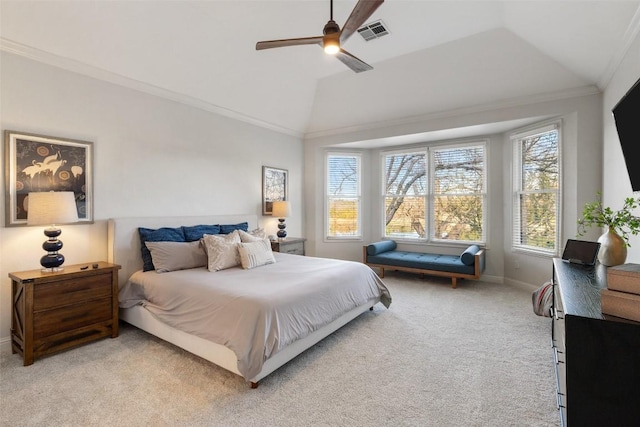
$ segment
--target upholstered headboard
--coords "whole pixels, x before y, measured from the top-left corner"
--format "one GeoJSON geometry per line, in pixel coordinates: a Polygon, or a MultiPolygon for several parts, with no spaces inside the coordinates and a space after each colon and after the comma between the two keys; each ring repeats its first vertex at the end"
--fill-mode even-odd
{"type": "Polygon", "coordinates": [[[258,226],[257,216],[248,214],[232,215],[191,216],[171,217],[133,217],[108,219],[108,261],[117,264],[122,267],[119,271],[119,281],[120,285],[124,284],[134,272],[142,269],[141,245],[138,231],[138,227],[155,229],[163,227],[169,227],[190,226],[204,224],[235,224],[248,221],[250,231],[258,226]]]}

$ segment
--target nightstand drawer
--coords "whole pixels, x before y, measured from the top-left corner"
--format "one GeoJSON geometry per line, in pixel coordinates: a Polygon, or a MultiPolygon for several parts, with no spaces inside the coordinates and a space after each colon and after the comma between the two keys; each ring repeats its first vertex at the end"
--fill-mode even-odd
{"type": "Polygon", "coordinates": [[[273,251],[283,253],[298,255],[305,255],[305,238],[299,238],[294,237],[283,240],[271,241],[271,246],[273,251]]]}
{"type": "Polygon", "coordinates": [[[90,301],[88,302],[39,312],[34,314],[34,337],[38,338],[70,330],[108,320],[112,318],[112,298],[109,296],[104,298],[90,301]]]}
{"type": "Polygon", "coordinates": [[[11,343],[12,352],[21,354],[25,366],[32,364],[37,357],[65,350],[108,336],[116,338],[119,332],[118,315],[118,275],[119,265],[103,262],[97,262],[90,264],[80,264],[65,266],[64,270],[56,272],[37,270],[10,273],[12,302],[11,343]]]}
{"type": "Polygon", "coordinates": [[[297,243],[292,243],[284,245],[280,243],[280,252],[283,253],[299,255],[304,255],[304,243],[302,242],[295,242],[297,243]]]}
{"type": "Polygon", "coordinates": [[[112,278],[111,274],[102,274],[99,275],[68,280],[63,282],[56,282],[45,284],[35,287],[34,292],[34,311],[46,310],[46,309],[65,306],[98,298],[111,296],[112,278]]]}

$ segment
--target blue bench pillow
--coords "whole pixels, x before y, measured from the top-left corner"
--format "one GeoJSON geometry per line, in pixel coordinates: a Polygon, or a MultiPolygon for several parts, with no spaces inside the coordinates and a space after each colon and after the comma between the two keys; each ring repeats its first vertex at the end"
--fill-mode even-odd
{"type": "Polygon", "coordinates": [[[140,227],[138,229],[141,245],[141,251],[143,263],[143,271],[148,271],[155,270],[152,260],[151,254],[145,243],[148,241],[151,242],[170,241],[177,242],[186,242],[182,227],[172,228],[165,227],[158,229],[151,229],[140,227]]]}
{"type": "Polygon", "coordinates": [[[463,264],[470,266],[474,265],[475,257],[476,253],[480,251],[480,247],[476,245],[471,245],[461,254],[460,258],[463,264]]]}
{"type": "Polygon", "coordinates": [[[381,241],[374,243],[367,246],[367,255],[373,256],[381,253],[396,250],[397,246],[396,242],[392,240],[387,240],[385,241],[381,241]]]}

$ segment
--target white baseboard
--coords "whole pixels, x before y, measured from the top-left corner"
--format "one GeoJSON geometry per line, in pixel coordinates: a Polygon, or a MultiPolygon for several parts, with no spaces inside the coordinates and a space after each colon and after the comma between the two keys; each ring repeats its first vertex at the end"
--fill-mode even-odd
{"type": "Polygon", "coordinates": [[[500,276],[485,275],[481,275],[479,280],[487,282],[502,284],[504,283],[504,277],[500,276]]]}
{"type": "Polygon", "coordinates": [[[11,337],[9,336],[5,337],[0,338],[0,351],[6,351],[10,350],[11,346],[11,337]]]}
{"type": "Polygon", "coordinates": [[[504,283],[511,286],[517,287],[524,290],[532,291],[532,292],[537,289],[541,286],[541,284],[537,285],[535,285],[528,283],[512,279],[504,279],[504,283]]]}

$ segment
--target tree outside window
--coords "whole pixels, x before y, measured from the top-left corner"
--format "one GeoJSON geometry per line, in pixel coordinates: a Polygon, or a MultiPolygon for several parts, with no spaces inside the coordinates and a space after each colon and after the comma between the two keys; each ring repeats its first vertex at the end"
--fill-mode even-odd
{"type": "Polygon", "coordinates": [[[359,154],[335,154],[329,153],[327,157],[327,165],[326,204],[327,208],[326,223],[326,237],[332,239],[361,238],[360,223],[360,187],[361,159],[359,154]]]}
{"type": "Polygon", "coordinates": [[[434,192],[434,240],[484,241],[484,201],[485,163],[484,146],[478,146],[433,150],[434,192]]]}
{"type": "Polygon", "coordinates": [[[559,236],[558,221],[558,211],[560,192],[559,132],[556,126],[552,126],[532,132],[514,139],[515,164],[516,164],[514,216],[514,229],[513,242],[515,248],[553,253],[557,253],[559,236]]]}
{"type": "Polygon", "coordinates": [[[485,168],[485,145],[471,145],[467,144],[453,147],[432,148],[428,150],[387,154],[383,155],[384,180],[385,237],[397,239],[420,239],[475,242],[484,242],[485,168]],[[429,224],[429,215],[433,220],[429,224]]]}
{"type": "Polygon", "coordinates": [[[426,169],[427,171],[426,152],[407,153],[386,155],[384,160],[385,170],[385,236],[393,238],[425,238],[427,183],[426,169]]]}

